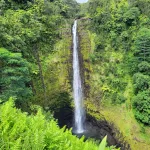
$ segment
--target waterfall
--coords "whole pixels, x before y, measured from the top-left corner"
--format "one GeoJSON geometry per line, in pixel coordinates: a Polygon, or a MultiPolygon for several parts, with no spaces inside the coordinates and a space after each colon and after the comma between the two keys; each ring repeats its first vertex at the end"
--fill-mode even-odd
{"type": "Polygon", "coordinates": [[[82,133],[84,132],[84,128],[83,126],[85,119],[85,115],[83,99],[83,93],[81,80],[80,71],[79,59],[78,50],[78,43],[77,26],[77,20],[75,20],[74,23],[72,30],[73,34],[73,93],[75,108],[74,112],[75,124],[75,132],[78,133],[82,133]]]}

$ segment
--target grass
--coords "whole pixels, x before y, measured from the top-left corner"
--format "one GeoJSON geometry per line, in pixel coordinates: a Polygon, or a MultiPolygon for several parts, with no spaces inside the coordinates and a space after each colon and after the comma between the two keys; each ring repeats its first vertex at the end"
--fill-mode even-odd
{"type": "Polygon", "coordinates": [[[135,120],[134,115],[132,110],[129,110],[127,109],[125,104],[124,104],[120,106],[115,106],[103,107],[103,108],[100,113],[105,116],[106,120],[110,121],[111,122],[118,128],[125,138],[125,139],[130,145],[132,150],[148,150],[150,146],[150,138],[149,131],[148,131],[150,128],[146,127],[141,127],[139,123],[135,120]],[[144,134],[142,131],[143,129],[145,132],[144,134]]]}

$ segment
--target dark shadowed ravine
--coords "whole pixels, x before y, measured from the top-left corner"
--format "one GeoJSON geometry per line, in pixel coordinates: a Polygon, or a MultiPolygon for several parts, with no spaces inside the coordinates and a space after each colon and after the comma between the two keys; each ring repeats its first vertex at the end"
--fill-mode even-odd
{"type": "MultiPolygon", "coordinates": [[[[101,141],[107,134],[107,141],[109,146],[114,145],[116,145],[116,147],[120,147],[121,149],[122,150],[130,150],[130,146],[125,142],[123,141],[123,137],[120,136],[120,139],[116,138],[116,134],[120,134],[118,130],[117,132],[117,128],[116,130],[113,125],[109,124],[106,120],[97,120],[91,116],[87,114],[86,115],[86,119],[84,125],[86,129],[83,133],[79,134],[73,132],[73,134],[78,135],[76,136],[81,137],[83,134],[85,137],[85,139],[92,138],[98,141],[101,141]]],[[[73,109],[71,107],[67,106],[65,108],[61,108],[59,112],[55,113],[54,117],[58,119],[58,123],[60,127],[66,126],[68,129],[73,128],[74,120],[74,116],[73,109]]]]}

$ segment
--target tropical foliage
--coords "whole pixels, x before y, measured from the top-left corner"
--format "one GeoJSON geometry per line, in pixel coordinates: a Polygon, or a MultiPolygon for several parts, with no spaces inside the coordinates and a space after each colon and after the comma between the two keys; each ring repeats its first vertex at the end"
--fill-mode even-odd
{"type": "Polygon", "coordinates": [[[5,49],[2,49],[1,47],[0,52],[1,65],[0,63],[1,70],[0,75],[1,76],[0,83],[1,94],[0,98],[4,100],[6,100],[11,96],[12,96],[18,99],[25,100],[23,101],[27,100],[32,93],[32,91],[29,85],[30,77],[29,73],[28,64],[26,60],[22,58],[21,53],[13,53],[5,49]]]}
{"type": "MultiPolygon", "coordinates": [[[[145,112],[140,110],[140,107],[137,106],[139,96],[142,97],[144,93],[143,92],[150,89],[150,78],[149,74],[150,56],[150,36],[149,31],[150,17],[148,13],[149,9],[149,4],[147,4],[147,0],[138,1],[138,0],[129,2],[125,0],[120,1],[116,0],[104,1],[106,0],[90,0],[88,3],[88,8],[89,8],[87,13],[91,19],[90,31],[96,34],[94,41],[95,41],[95,48],[91,58],[91,62],[97,67],[94,67],[96,72],[99,71],[99,79],[100,77],[99,85],[101,89],[101,99],[104,103],[108,103],[119,104],[125,103],[130,98],[134,101],[127,105],[133,104],[135,111],[135,118],[141,122],[147,124],[142,116],[144,116],[145,112]],[[136,101],[132,99],[134,95],[126,94],[129,85],[133,85],[133,92],[130,88],[130,93],[134,93],[136,101]],[[142,9],[142,5],[145,6],[146,3],[148,6],[142,9]],[[102,69],[98,69],[98,66],[102,66],[102,69]],[[106,86],[108,90],[104,90],[106,86]]],[[[148,105],[148,98],[142,101],[144,106],[148,105]]],[[[149,108],[146,109],[149,111],[149,108]]],[[[148,115],[149,120],[150,119],[148,115]]]]}
{"type": "MultiPolygon", "coordinates": [[[[32,150],[30,149],[39,150],[82,150],[80,149],[87,150],[98,150],[98,144],[97,146],[94,142],[87,140],[89,141],[84,142],[84,137],[80,138],[80,139],[73,135],[72,134],[71,130],[65,129],[65,127],[61,129],[58,126],[56,122],[53,117],[49,114],[44,115],[42,109],[37,107],[34,107],[34,114],[30,115],[26,113],[22,113],[21,110],[15,108],[14,106],[14,102],[11,98],[9,101],[2,105],[0,107],[0,119],[1,124],[0,125],[0,148],[4,150],[11,150],[9,149],[16,150],[25,149],[32,150]]],[[[99,147],[99,150],[110,150],[114,148],[106,148],[106,136],[105,138],[102,142],[99,147]]]]}
{"type": "Polygon", "coordinates": [[[64,128],[60,129],[51,114],[48,114],[42,109],[56,113],[61,112],[61,108],[72,108],[72,80],[71,52],[72,44],[71,29],[74,18],[79,18],[79,24],[78,29],[79,33],[81,53],[81,61],[83,57],[83,70],[84,78],[86,103],[87,111],[97,118],[101,117],[99,112],[106,111],[105,115],[111,116],[112,112],[107,114],[112,109],[120,115],[119,117],[114,117],[113,123],[119,126],[123,126],[126,133],[124,136],[133,147],[142,143],[147,144],[149,140],[150,112],[150,15],[150,0],[89,0],[87,3],[79,5],[75,0],[0,0],[0,149],[4,150],[31,149],[39,150],[44,149],[66,150],[97,149],[101,150],[108,149],[115,149],[112,147],[106,147],[106,137],[99,146],[94,142],[73,136],[70,130],[64,128]],[[132,125],[124,123],[127,115],[130,115],[132,125]],[[140,140],[130,132],[133,130],[140,135],[140,140]],[[123,119],[123,125],[116,118],[119,118],[124,111],[123,119]],[[32,109],[33,104],[37,105],[38,109],[32,109]],[[8,102],[9,97],[13,97],[15,103],[11,98],[8,102]],[[138,124],[136,129],[133,127],[138,124]]]}

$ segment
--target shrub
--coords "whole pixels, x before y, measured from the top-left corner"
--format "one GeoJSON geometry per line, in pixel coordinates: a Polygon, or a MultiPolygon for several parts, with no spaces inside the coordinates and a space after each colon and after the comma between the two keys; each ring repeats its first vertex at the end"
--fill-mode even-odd
{"type": "Polygon", "coordinates": [[[146,28],[141,28],[138,33],[135,41],[135,47],[137,51],[136,51],[135,55],[139,60],[140,61],[146,61],[150,62],[150,29],[146,28]]]}
{"type": "MultiPolygon", "coordinates": [[[[30,95],[31,97],[32,93],[31,88],[29,83],[31,79],[30,80],[30,76],[28,66],[28,62],[24,59],[22,57],[21,53],[13,53],[3,48],[0,48],[0,65],[1,69],[0,74],[0,87],[1,93],[0,98],[3,98],[1,99],[6,100],[11,96],[18,98],[18,100],[26,100],[30,95]]],[[[20,102],[22,101],[18,101],[20,102]]]]}
{"type": "Polygon", "coordinates": [[[116,91],[114,94],[113,92],[111,99],[112,97],[112,103],[115,104],[121,104],[125,102],[126,100],[126,98],[122,95],[124,94],[118,94],[116,91]]]}
{"type": "Polygon", "coordinates": [[[127,84],[126,82],[121,80],[121,78],[117,78],[117,77],[113,79],[112,79],[110,84],[111,84],[113,88],[118,89],[116,90],[120,91],[124,90],[127,84]]]}
{"type": "Polygon", "coordinates": [[[123,18],[125,19],[123,19],[126,24],[130,26],[131,25],[134,23],[136,23],[136,21],[137,21],[140,14],[140,12],[138,8],[137,7],[133,7],[131,8],[125,13],[124,14],[123,18]]]}
{"type": "Polygon", "coordinates": [[[137,94],[138,95],[134,97],[133,102],[133,106],[135,110],[135,118],[139,121],[145,124],[146,125],[150,125],[150,90],[145,90],[147,91],[140,92],[137,94]]]}
{"type": "Polygon", "coordinates": [[[145,75],[141,73],[136,73],[135,75],[134,73],[133,79],[135,91],[135,93],[138,93],[140,91],[147,90],[150,86],[150,77],[147,75],[145,75]]]}
{"type": "Polygon", "coordinates": [[[142,61],[138,66],[138,68],[140,72],[148,74],[150,69],[150,63],[146,62],[147,61],[142,61]]]}

